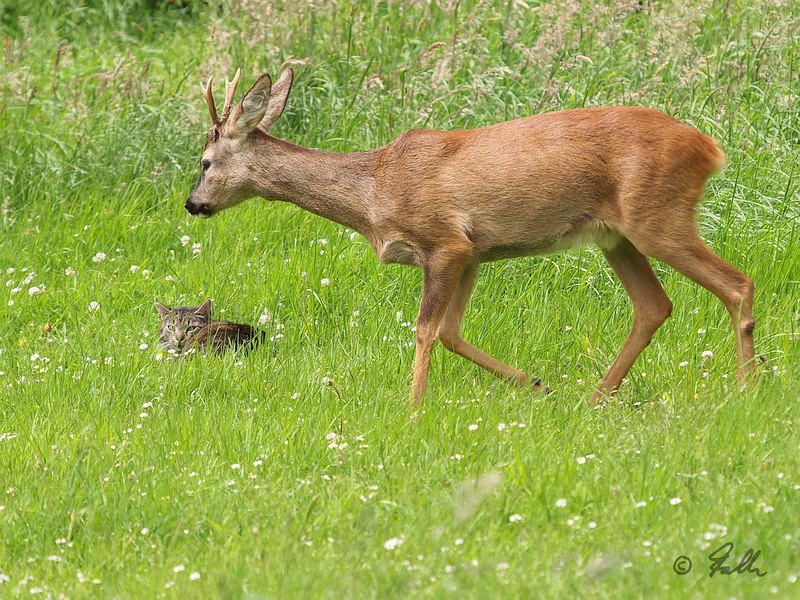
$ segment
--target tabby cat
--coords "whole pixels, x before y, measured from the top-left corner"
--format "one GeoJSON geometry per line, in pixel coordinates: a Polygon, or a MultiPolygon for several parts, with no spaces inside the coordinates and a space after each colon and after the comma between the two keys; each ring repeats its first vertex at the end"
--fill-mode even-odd
{"type": "Polygon", "coordinates": [[[202,305],[194,307],[177,307],[171,308],[157,302],[155,304],[162,321],[159,337],[163,346],[179,355],[195,350],[202,352],[219,352],[228,349],[251,348],[263,340],[263,332],[248,325],[224,321],[211,321],[211,300],[207,299],[202,305]]]}

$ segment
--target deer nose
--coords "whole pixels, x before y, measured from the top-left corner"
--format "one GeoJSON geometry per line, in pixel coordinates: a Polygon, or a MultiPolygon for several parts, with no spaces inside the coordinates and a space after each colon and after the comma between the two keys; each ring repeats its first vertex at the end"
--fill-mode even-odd
{"type": "Polygon", "coordinates": [[[192,200],[190,195],[185,204],[185,208],[191,215],[196,216],[200,218],[209,218],[213,213],[213,211],[209,209],[208,205],[196,202],[192,200]]]}
{"type": "Polygon", "coordinates": [[[195,215],[200,211],[200,207],[189,198],[186,202],[185,204],[185,208],[190,214],[195,215]]]}

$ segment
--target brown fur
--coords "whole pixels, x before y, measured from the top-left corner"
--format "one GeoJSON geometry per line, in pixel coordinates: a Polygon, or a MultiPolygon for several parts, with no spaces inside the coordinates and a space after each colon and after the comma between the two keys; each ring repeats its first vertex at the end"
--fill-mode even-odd
{"type": "Polygon", "coordinates": [[[206,217],[253,196],[292,202],[309,211],[357,230],[370,242],[382,261],[418,265],[424,270],[423,294],[417,321],[417,349],[411,400],[421,402],[427,380],[431,349],[438,338],[446,347],[498,375],[525,384],[527,375],[483,353],[459,337],[461,320],[481,262],[551,252],[586,243],[597,243],[632,299],[635,317],[633,329],[617,359],[589,401],[593,403],[614,392],[631,365],[672,309],[645,256],[661,259],[718,295],[729,311],[736,335],[740,379],[747,379],[753,372],[753,281],[711,252],[698,238],[694,215],[707,178],[724,165],[724,155],[714,140],[661,112],[639,107],[588,108],[542,114],[472,130],[456,131],[411,130],[382,148],[360,153],[344,154],[308,150],[270,136],[266,131],[282,110],[291,84],[291,71],[285,71],[273,87],[266,108],[259,104],[271,80],[262,76],[221,126],[221,136],[202,153],[213,166],[200,179],[185,205],[191,213],[206,217]]]}
{"type": "Polygon", "coordinates": [[[195,345],[199,348],[219,352],[228,349],[249,348],[263,340],[264,333],[250,325],[221,321],[214,321],[200,331],[195,338],[195,345]]]}
{"type": "Polygon", "coordinates": [[[164,348],[172,351],[179,356],[191,351],[210,352],[218,353],[230,349],[248,349],[263,341],[263,332],[248,325],[224,321],[211,321],[211,299],[199,306],[191,307],[168,307],[159,303],[155,303],[162,322],[159,337],[164,348]]]}

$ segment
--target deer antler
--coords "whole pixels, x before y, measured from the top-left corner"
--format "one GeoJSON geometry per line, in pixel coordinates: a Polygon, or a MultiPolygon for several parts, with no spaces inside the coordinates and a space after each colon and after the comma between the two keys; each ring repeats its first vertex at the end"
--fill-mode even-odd
{"type": "Polygon", "coordinates": [[[226,95],[222,113],[222,119],[223,123],[228,117],[230,113],[236,89],[240,76],[240,69],[237,69],[236,73],[232,81],[226,81],[226,95]]]}
{"type": "Polygon", "coordinates": [[[202,92],[208,106],[213,125],[219,124],[219,122],[214,99],[213,96],[212,85],[213,75],[209,77],[206,86],[200,85],[202,92]]]}

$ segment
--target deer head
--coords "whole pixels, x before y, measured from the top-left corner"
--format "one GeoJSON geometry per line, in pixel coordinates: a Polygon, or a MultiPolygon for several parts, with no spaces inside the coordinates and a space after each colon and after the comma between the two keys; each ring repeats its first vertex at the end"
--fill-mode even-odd
{"type": "MultiPolygon", "coordinates": [[[[212,125],[208,132],[201,160],[201,176],[185,203],[186,210],[193,215],[206,218],[222,210],[233,206],[255,195],[254,176],[252,166],[255,162],[256,141],[259,135],[266,133],[282,114],[292,85],[293,71],[287,68],[273,85],[269,74],[262,75],[247,92],[239,103],[232,106],[240,74],[238,69],[232,81],[226,81],[226,93],[221,118],[218,114],[212,92],[213,76],[201,88],[210,112],[212,125]]],[[[259,162],[270,158],[259,154],[259,162]]]]}

